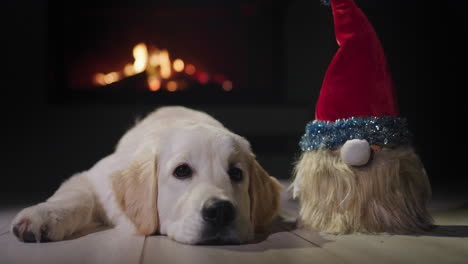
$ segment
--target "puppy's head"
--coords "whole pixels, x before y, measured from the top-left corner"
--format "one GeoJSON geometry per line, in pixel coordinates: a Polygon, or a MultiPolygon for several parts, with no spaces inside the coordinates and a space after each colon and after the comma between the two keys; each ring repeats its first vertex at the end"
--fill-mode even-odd
{"type": "Polygon", "coordinates": [[[159,136],[155,147],[156,151],[143,151],[127,170],[114,177],[114,185],[118,193],[120,204],[127,215],[134,223],[141,234],[152,234],[156,232],[170,237],[179,242],[191,244],[210,244],[243,243],[253,239],[255,229],[264,227],[276,216],[279,205],[279,192],[280,186],[276,180],[268,175],[255,159],[248,142],[243,138],[224,129],[201,125],[194,125],[186,127],[170,129],[159,136]]]}

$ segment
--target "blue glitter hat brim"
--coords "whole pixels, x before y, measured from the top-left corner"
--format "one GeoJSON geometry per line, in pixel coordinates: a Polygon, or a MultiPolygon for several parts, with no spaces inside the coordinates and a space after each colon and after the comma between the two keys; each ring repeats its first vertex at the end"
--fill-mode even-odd
{"type": "Polygon", "coordinates": [[[410,144],[411,135],[407,125],[406,119],[398,117],[388,116],[380,117],[353,117],[346,119],[340,119],[333,122],[315,120],[307,124],[305,133],[302,137],[299,145],[302,151],[307,151],[321,149],[334,149],[344,144],[347,140],[356,139],[366,139],[370,144],[385,145],[406,145],[410,144]]]}

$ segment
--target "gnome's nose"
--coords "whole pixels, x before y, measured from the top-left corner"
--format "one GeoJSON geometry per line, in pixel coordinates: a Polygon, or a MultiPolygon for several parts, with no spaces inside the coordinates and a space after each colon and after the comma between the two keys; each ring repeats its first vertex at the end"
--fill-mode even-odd
{"type": "Polygon", "coordinates": [[[365,140],[356,139],[352,139],[345,142],[340,151],[341,159],[347,164],[351,166],[361,166],[366,165],[369,161],[371,154],[371,149],[369,143],[365,140]]]}

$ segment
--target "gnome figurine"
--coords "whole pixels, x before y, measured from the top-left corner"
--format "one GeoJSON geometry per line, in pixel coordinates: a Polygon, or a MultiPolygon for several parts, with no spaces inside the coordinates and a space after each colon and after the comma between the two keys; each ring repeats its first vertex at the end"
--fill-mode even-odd
{"type": "Polygon", "coordinates": [[[433,220],[425,207],[431,195],[430,185],[424,167],[411,145],[410,133],[405,119],[399,116],[398,108],[390,74],[381,44],[372,26],[364,14],[356,5],[353,0],[322,1],[326,4],[331,4],[336,38],[339,47],[327,70],[316,106],[315,119],[308,123],[300,143],[302,154],[295,167],[295,178],[292,184],[293,194],[300,202],[300,210],[298,222],[301,227],[330,233],[341,234],[360,232],[414,233],[430,229],[433,220]]]}

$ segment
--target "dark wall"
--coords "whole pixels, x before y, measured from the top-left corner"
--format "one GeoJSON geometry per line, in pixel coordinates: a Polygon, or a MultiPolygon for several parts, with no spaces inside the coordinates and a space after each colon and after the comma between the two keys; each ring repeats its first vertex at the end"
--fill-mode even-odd
{"type": "MultiPolygon", "coordinates": [[[[47,1],[22,1],[16,4],[8,3],[2,10],[2,43],[5,75],[1,92],[3,121],[2,132],[2,181],[0,191],[7,200],[20,193],[38,194],[44,198],[55,190],[61,182],[76,172],[87,169],[100,158],[111,152],[118,139],[137,119],[156,107],[152,105],[58,105],[48,103],[47,38],[47,1]]],[[[460,130],[466,111],[466,104],[457,104],[457,97],[467,82],[457,81],[465,75],[463,68],[452,69],[458,60],[465,57],[458,50],[463,43],[458,37],[460,33],[466,31],[463,22],[459,24],[457,8],[447,5],[443,7],[452,14],[449,19],[442,11],[414,1],[366,1],[358,1],[374,25],[383,43],[395,81],[402,116],[407,117],[415,137],[414,144],[426,167],[434,188],[452,191],[461,190],[466,176],[453,170],[460,161],[455,157],[460,157],[456,150],[464,148],[460,130]],[[449,156],[454,156],[450,163],[442,163],[449,156]],[[458,122],[454,122],[449,118],[455,116],[458,122]],[[448,92],[453,94],[446,100],[448,92]]],[[[295,158],[299,154],[297,143],[307,121],[313,120],[315,103],[326,67],[336,48],[332,31],[330,10],[315,1],[298,0],[285,2],[286,15],[284,28],[285,34],[285,57],[288,101],[280,105],[240,105],[227,108],[204,105],[193,105],[214,115],[235,131],[251,140],[259,158],[270,172],[279,178],[288,178],[295,158]]]]}

